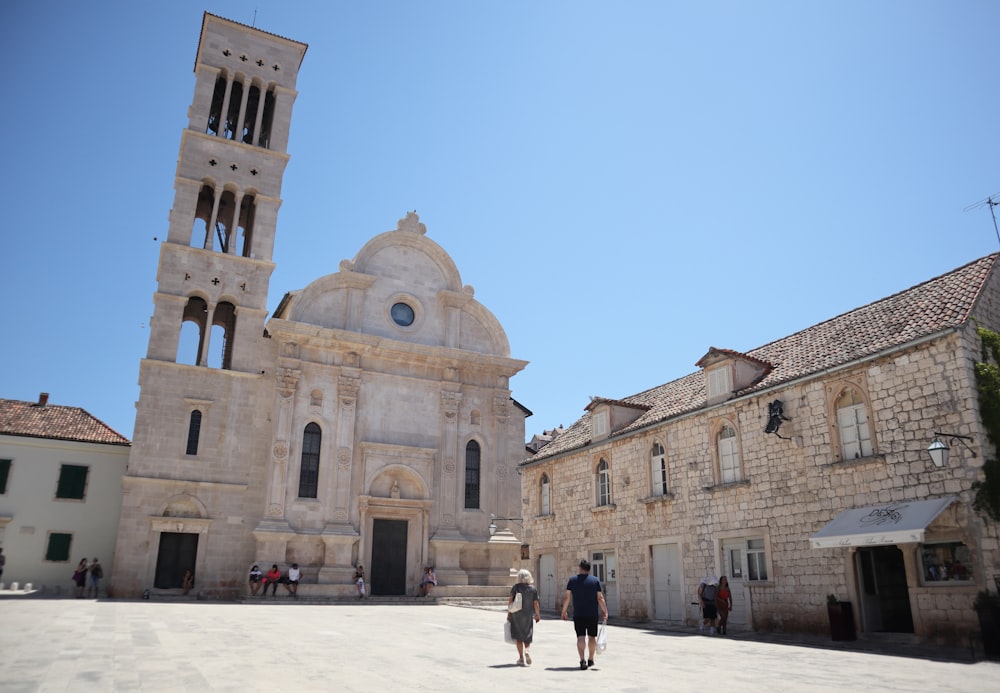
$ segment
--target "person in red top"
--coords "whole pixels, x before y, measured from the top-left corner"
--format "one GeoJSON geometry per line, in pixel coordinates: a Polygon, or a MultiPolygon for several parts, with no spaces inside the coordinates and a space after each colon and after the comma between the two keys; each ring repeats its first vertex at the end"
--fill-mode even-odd
{"type": "Polygon", "coordinates": [[[272,596],[276,596],[277,587],[281,579],[281,573],[276,564],[273,564],[271,569],[266,574],[264,580],[264,588],[261,594],[262,598],[266,595],[268,586],[271,586],[272,590],[272,596]]]}
{"type": "Polygon", "coordinates": [[[727,634],[727,622],[729,613],[732,609],[732,596],[727,577],[721,575],[716,593],[716,607],[718,615],[718,634],[727,634]]]}

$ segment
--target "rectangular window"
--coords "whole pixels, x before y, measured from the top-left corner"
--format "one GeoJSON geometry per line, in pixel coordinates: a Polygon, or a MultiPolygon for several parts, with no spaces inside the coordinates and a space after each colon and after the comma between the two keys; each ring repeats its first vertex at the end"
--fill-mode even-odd
{"type": "Polygon", "coordinates": [[[609,428],[609,413],[606,409],[596,412],[595,412],[593,420],[593,434],[595,438],[605,436],[608,434],[609,428]]]}
{"type": "Polygon", "coordinates": [[[81,500],[85,498],[89,467],[85,466],[66,464],[62,464],[56,492],[56,498],[65,499],[76,499],[81,500]]]}
{"type": "Polygon", "coordinates": [[[764,539],[752,539],[747,541],[747,557],[748,579],[753,581],[756,580],[768,580],[766,561],[764,539]]]}
{"type": "Polygon", "coordinates": [[[734,436],[727,438],[720,438],[719,443],[719,456],[721,479],[721,483],[734,483],[740,480],[740,474],[739,459],[737,445],[737,440],[734,436]]]}
{"type": "Polygon", "coordinates": [[[873,450],[865,404],[859,404],[841,408],[837,411],[838,425],[840,429],[844,460],[864,458],[873,455],[873,450]]]}
{"type": "Polygon", "coordinates": [[[966,545],[960,542],[925,544],[920,546],[921,565],[924,584],[958,581],[969,583],[974,579],[972,569],[973,563],[971,553],[966,545]]]}
{"type": "Polygon", "coordinates": [[[65,562],[69,560],[72,534],[51,532],[48,536],[48,540],[45,557],[45,561],[60,562],[65,562]]]}
{"type": "Polygon", "coordinates": [[[12,460],[8,459],[0,459],[0,495],[6,494],[9,475],[9,471],[11,466],[12,460]]]}

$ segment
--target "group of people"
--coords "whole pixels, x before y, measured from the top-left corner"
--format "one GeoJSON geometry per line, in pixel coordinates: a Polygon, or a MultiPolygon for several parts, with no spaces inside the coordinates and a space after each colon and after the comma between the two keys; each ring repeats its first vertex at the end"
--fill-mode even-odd
{"type": "Polygon", "coordinates": [[[276,563],[265,573],[256,564],[251,568],[248,579],[251,596],[256,596],[259,591],[262,598],[266,596],[269,586],[271,590],[272,597],[276,596],[278,585],[282,584],[291,596],[297,598],[298,585],[301,580],[301,571],[297,563],[292,563],[286,574],[282,574],[276,563]]]}
{"type": "MultiPolygon", "coordinates": [[[[590,574],[591,564],[585,558],[578,564],[578,574],[568,581],[561,609],[561,618],[568,621],[568,610],[571,603],[573,608],[573,621],[580,669],[584,670],[594,666],[599,628],[599,623],[607,623],[608,610],[599,578],[590,574]]],[[[537,590],[533,584],[534,580],[529,570],[521,569],[509,595],[507,619],[510,625],[510,633],[518,652],[517,666],[531,666],[530,648],[533,638],[533,625],[540,620],[540,604],[537,590]]]]}
{"type": "Polygon", "coordinates": [[[96,598],[99,594],[100,581],[103,577],[103,569],[97,557],[94,557],[93,561],[89,563],[86,558],[81,559],[72,576],[75,588],[75,594],[77,598],[88,597],[92,595],[96,598]]]}
{"type": "Polygon", "coordinates": [[[723,576],[717,578],[710,576],[701,580],[698,590],[698,596],[702,611],[702,624],[699,632],[704,633],[707,628],[710,635],[721,634],[727,634],[728,615],[732,608],[732,596],[727,577],[723,576]]]}

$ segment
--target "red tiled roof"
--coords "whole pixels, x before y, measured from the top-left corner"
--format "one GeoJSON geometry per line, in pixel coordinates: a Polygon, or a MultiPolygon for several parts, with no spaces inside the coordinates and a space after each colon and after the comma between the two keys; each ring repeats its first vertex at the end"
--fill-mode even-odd
{"type": "MultiPolygon", "coordinates": [[[[765,389],[905,345],[911,341],[963,325],[968,321],[985,284],[997,264],[999,254],[992,254],[906,290],[835,317],[791,335],[749,351],[744,355],[774,366],[773,370],[757,383],[739,394],[745,394],[765,389]]],[[[615,436],[703,408],[706,404],[704,371],[698,371],[678,379],[623,399],[628,402],[650,406],[650,410],[624,429],[614,432],[615,436]]],[[[532,462],[588,445],[591,437],[591,416],[589,412],[531,458],[532,462]]]]}
{"type": "Polygon", "coordinates": [[[5,435],[130,446],[129,440],[81,408],[47,404],[42,406],[35,402],[0,399],[0,435],[5,435]]]}

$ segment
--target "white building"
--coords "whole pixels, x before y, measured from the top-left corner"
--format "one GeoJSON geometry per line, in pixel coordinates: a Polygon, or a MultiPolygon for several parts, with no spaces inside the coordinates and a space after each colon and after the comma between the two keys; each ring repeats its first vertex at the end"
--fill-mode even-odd
{"type": "Polygon", "coordinates": [[[6,559],[2,580],[8,588],[17,582],[22,590],[27,583],[46,592],[68,591],[72,588],[71,575],[80,558],[100,558],[107,578],[112,561],[121,497],[121,481],[126,469],[130,446],[129,441],[81,408],[48,404],[48,394],[43,393],[37,402],[0,399],[0,546],[6,559]]]}

